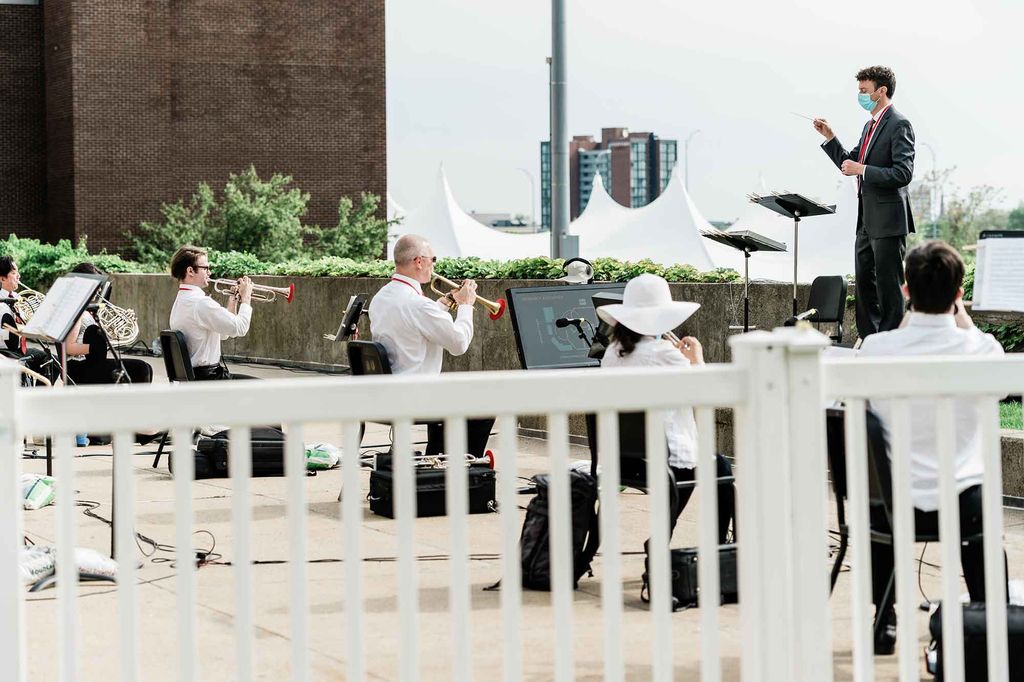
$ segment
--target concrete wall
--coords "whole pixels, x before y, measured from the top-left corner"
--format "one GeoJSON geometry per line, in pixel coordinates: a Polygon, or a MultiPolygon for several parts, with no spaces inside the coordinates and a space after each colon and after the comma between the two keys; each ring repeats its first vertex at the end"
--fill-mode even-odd
{"type": "MultiPolygon", "coordinates": [[[[325,341],[322,336],[337,330],[342,311],[350,296],[361,293],[372,297],[388,280],[379,278],[312,278],[256,277],[256,282],[281,286],[293,281],[297,289],[293,303],[256,304],[250,333],[243,338],[224,343],[224,354],[320,363],[346,363],[344,344],[325,341]]],[[[710,362],[726,362],[729,358],[727,339],[735,330],[729,330],[730,325],[742,325],[743,285],[731,284],[671,284],[674,299],[699,302],[702,308],[681,327],[681,333],[696,336],[704,346],[706,359],[710,362]]],[[[168,315],[176,293],[176,285],[168,275],[114,275],[113,303],[134,309],[139,317],[141,337],[149,343],[167,326],[168,315]]],[[[475,339],[465,356],[445,358],[445,371],[521,369],[509,314],[492,323],[478,306],[475,321],[475,339]]],[[[782,284],[761,283],[750,286],[751,324],[770,329],[782,323],[791,313],[792,287],[782,284]]],[[[506,288],[528,286],[567,286],[550,280],[480,280],[480,295],[493,299],[504,297],[506,288]]],[[[851,308],[847,311],[846,336],[851,342],[855,334],[851,308]]],[[[365,316],[360,332],[363,338],[370,338],[365,316]]],[[[801,300],[806,300],[807,288],[802,286],[799,293],[801,300]]]]}
{"type": "MultiPolygon", "coordinates": [[[[259,277],[255,281],[281,286],[293,281],[297,288],[293,303],[256,304],[251,331],[246,337],[224,343],[223,350],[228,355],[319,363],[346,364],[345,344],[325,341],[322,334],[336,332],[342,310],[352,294],[374,295],[388,280],[377,278],[305,278],[259,277]]],[[[742,284],[672,284],[674,299],[701,302],[702,308],[682,327],[682,332],[700,338],[709,362],[728,362],[729,324],[742,324],[742,284]]],[[[137,311],[142,339],[150,344],[167,325],[168,315],[178,287],[169,275],[114,275],[113,303],[137,311]]],[[[481,310],[476,313],[474,342],[464,357],[445,357],[445,371],[486,370],[519,370],[520,365],[509,316],[492,323],[481,310]]],[[[777,326],[791,313],[791,285],[759,283],[750,287],[752,323],[764,328],[777,326]]],[[[1003,432],[1004,490],[1007,495],[1024,498],[1024,438],[1020,432],[1003,432]]],[[[546,280],[495,281],[480,280],[480,294],[491,299],[503,297],[507,287],[552,285],[567,286],[546,280]]],[[[717,450],[728,456],[733,456],[732,410],[716,410],[717,450]]],[[[519,423],[524,434],[544,435],[544,418],[523,416],[519,423]]],[[[586,428],[581,415],[571,415],[570,429],[574,442],[585,443],[586,428]]],[[[852,341],[855,333],[851,308],[847,310],[846,341],[852,341]]],[[[370,338],[365,316],[359,332],[363,338],[370,338]]],[[[801,288],[799,295],[806,300],[806,288],[801,288]]]]}

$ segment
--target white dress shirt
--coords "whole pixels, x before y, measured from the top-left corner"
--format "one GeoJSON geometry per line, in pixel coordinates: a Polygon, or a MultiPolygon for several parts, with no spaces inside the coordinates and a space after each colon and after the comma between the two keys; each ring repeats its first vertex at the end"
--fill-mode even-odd
{"type": "Polygon", "coordinates": [[[218,365],[221,358],[221,340],[243,336],[249,331],[252,312],[251,304],[244,303],[240,305],[237,314],[231,312],[210,297],[198,286],[185,284],[181,284],[170,314],[169,325],[171,330],[180,331],[184,334],[193,367],[218,365]]]}
{"type": "MultiPolygon", "coordinates": [[[[609,345],[601,362],[601,368],[628,367],[653,367],[657,366],[676,367],[690,366],[690,362],[678,349],[666,340],[645,335],[636,345],[634,351],[620,358],[619,353],[621,346],[617,341],[609,345]]],[[[684,408],[665,412],[665,430],[668,448],[668,462],[670,466],[678,468],[694,468],[697,463],[697,429],[692,408],[684,408]]]]}
{"type": "Polygon", "coordinates": [[[393,374],[440,374],[444,349],[456,357],[466,352],[473,337],[473,307],[460,304],[454,321],[444,304],[423,295],[420,283],[411,278],[396,273],[389,282],[373,297],[370,307],[370,329],[373,340],[382,343],[387,351],[393,374]]]}
{"type": "MultiPolygon", "coordinates": [[[[963,329],[957,327],[953,314],[933,314],[911,313],[907,326],[901,329],[873,334],[864,339],[859,356],[978,355],[1003,355],[1004,351],[994,337],[975,328],[963,329]]],[[[926,512],[938,510],[940,493],[939,473],[940,468],[935,420],[936,400],[913,400],[910,404],[912,500],[916,508],[926,512]]],[[[958,493],[983,482],[983,464],[979,432],[979,417],[973,400],[959,399],[954,401],[956,478],[958,493]]],[[[891,417],[890,401],[872,401],[872,406],[886,425],[891,417]]]]}
{"type": "MultiPolygon", "coordinates": [[[[97,321],[90,312],[84,312],[80,318],[79,330],[75,340],[76,343],[83,344],[86,331],[92,326],[97,326],[97,321]]],[[[73,361],[83,361],[88,357],[84,354],[79,355],[68,355],[66,360],[73,361]]]]}
{"type": "MultiPolygon", "coordinates": [[[[6,344],[10,337],[11,332],[0,326],[0,344],[6,344]]],[[[9,314],[16,315],[13,306],[6,304],[2,304],[0,307],[0,315],[9,314]]],[[[17,297],[14,293],[0,287],[0,299],[7,299],[9,298],[16,299],[17,297]]]]}

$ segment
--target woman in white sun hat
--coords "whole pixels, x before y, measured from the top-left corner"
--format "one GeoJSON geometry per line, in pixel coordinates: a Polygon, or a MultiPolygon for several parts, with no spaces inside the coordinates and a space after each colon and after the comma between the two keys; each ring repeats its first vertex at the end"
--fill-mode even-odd
{"type": "MultiPolygon", "coordinates": [[[[677,345],[660,337],[679,326],[700,307],[697,303],[673,301],[667,282],[661,277],[651,274],[643,274],[627,282],[621,304],[605,305],[597,309],[598,316],[612,327],[611,341],[601,362],[602,368],[663,366],[668,367],[681,367],[704,364],[702,346],[696,338],[688,336],[681,339],[677,345]]],[[[692,408],[684,408],[666,413],[665,428],[668,450],[668,464],[677,482],[694,481],[697,462],[697,430],[692,408]]],[[[734,515],[735,493],[731,482],[719,485],[719,542],[725,543],[734,515]]],[[[672,529],[692,494],[693,486],[678,491],[678,499],[674,495],[670,518],[672,529]]],[[[719,453],[716,457],[718,478],[733,475],[730,464],[719,453]]]]}

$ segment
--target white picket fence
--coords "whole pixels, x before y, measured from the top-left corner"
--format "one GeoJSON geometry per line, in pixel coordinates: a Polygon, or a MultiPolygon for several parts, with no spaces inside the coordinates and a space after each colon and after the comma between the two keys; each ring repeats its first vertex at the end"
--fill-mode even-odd
{"type": "MultiPolygon", "coordinates": [[[[1024,362],[1015,360],[932,359],[908,361],[823,361],[819,354],[828,341],[816,332],[788,329],[733,338],[734,363],[674,371],[656,370],[459,373],[436,378],[362,377],[46,390],[19,390],[11,366],[0,367],[0,659],[10,666],[6,679],[27,680],[25,606],[17,565],[22,536],[19,478],[22,434],[51,434],[55,439],[56,475],[64,491],[75,489],[74,433],[113,432],[116,544],[120,566],[119,601],[120,679],[140,680],[139,607],[133,521],[137,511],[130,455],[131,432],[154,425],[172,429],[176,467],[174,483],[179,679],[198,680],[196,574],[194,566],[191,428],[213,422],[231,426],[232,527],[237,680],[255,679],[249,426],[282,422],[286,431],[292,680],[310,680],[307,567],[307,501],[302,425],[340,421],[345,452],[356,452],[359,421],[391,421],[394,425],[398,555],[398,672],[401,680],[418,680],[425,653],[419,648],[417,566],[414,554],[415,516],[410,436],[414,419],[445,418],[449,452],[464,452],[464,419],[497,415],[498,498],[502,539],[501,645],[504,680],[521,680],[524,670],[518,537],[516,427],[518,415],[546,415],[551,478],[553,650],[549,676],[560,681],[574,678],[568,414],[596,412],[602,443],[601,527],[602,657],[605,680],[625,680],[622,572],[618,495],[617,412],[647,411],[652,562],[650,672],[655,681],[673,678],[666,478],[660,412],[686,404],[696,409],[701,462],[713,463],[716,406],[735,409],[735,425],[742,680],[828,682],[833,679],[832,613],[827,572],[828,489],[823,405],[833,398],[847,399],[851,518],[855,680],[873,680],[868,525],[863,405],[868,398],[971,397],[984,409],[986,566],[988,586],[1003,584],[1000,459],[995,397],[1024,387],[1024,362]]],[[[448,467],[447,504],[451,546],[449,602],[453,650],[428,654],[448,657],[456,681],[473,677],[466,469],[448,467]]],[[[366,655],[365,613],[364,604],[363,498],[348,493],[341,504],[344,539],[344,667],[336,676],[359,681],[374,671],[366,655]]],[[[698,467],[700,583],[711,599],[700,607],[701,680],[721,680],[717,562],[702,559],[717,554],[715,467],[698,467]]],[[[917,680],[921,666],[913,615],[909,481],[906,466],[894,466],[901,680],[917,680]]],[[[58,665],[61,680],[75,680],[90,655],[80,647],[78,586],[71,552],[58,553],[58,665]]],[[[942,513],[944,602],[954,602],[960,591],[956,492],[951,481],[950,419],[942,423],[943,498],[942,513]]],[[[1005,612],[997,598],[989,601],[990,660],[1006,661],[1005,612]]],[[[57,547],[75,547],[75,500],[62,493],[57,502],[57,547]]],[[[946,638],[947,680],[963,680],[963,652],[956,636],[946,638]]],[[[360,489],[359,461],[344,457],[342,477],[346,490],[360,489]]],[[[896,462],[908,445],[905,411],[893,428],[896,462]]],[[[946,632],[960,632],[960,611],[944,608],[946,632]]],[[[993,666],[989,679],[1007,682],[1006,666],[993,666]]],[[[950,402],[942,400],[937,410],[948,416],[950,402]]]]}

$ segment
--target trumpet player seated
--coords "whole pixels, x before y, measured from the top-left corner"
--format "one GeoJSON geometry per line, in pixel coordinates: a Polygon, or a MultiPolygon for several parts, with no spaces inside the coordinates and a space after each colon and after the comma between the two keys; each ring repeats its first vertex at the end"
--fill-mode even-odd
{"type": "MultiPolygon", "coordinates": [[[[661,277],[651,274],[643,274],[627,282],[622,303],[606,305],[597,309],[598,316],[612,327],[612,340],[601,361],[601,369],[621,367],[685,367],[705,364],[701,343],[694,337],[675,338],[671,332],[693,314],[699,306],[693,303],[673,301],[667,282],[661,277]]],[[[667,440],[668,464],[676,483],[696,481],[695,470],[698,463],[698,433],[692,407],[666,412],[664,428],[667,440]]],[[[731,482],[720,482],[718,496],[718,521],[719,543],[726,542],[730,525],[734,520],[735,493],[731,482]]],[[[692,485],[678,490],[674,485],[670,491],[670,534],[693,492],[692,485]]],[[[717,478],[732,476],[731,465],[718,453],[716,460],[717,478]]]]}
{"type": "Polygon", "coordinates": [[[245,336],[249,331],[252,314],[252,281],[247,277],[239,278],[234,292],[230,294],[227,306],[222,306],[204,292],[211,282],[208,256],[205,250],[194,246],[183,246],[173,256],[170,264],[172,276],[178,281],[178,293],[170,313],[169,326],[171,330],[181,331],[184,335],[196,380],[250,379],[254,377],[230,373],[221,356],[221,341],[229,338],[245,336]]]}
{"type": "Polygon", "coordinates": [[[38,348],[28,348],[26,340],[10,329],[24,323],[16,305],[22,299],[17,292],[20,282],[20,273],[16,263],[11,256],[2,256],[0,260],[0,353],[21,363],[26,367],[44,376],[53,384],[59,374],[59,366],[55,359],[45,350],[38,348]]]}
{"type": "MultiPolygon", "coordinates": [[[[423,285],[433,280],[436,257],[430,243],[421,236],[409,234],[401,237],[394,246],[395,272],[391,279],[371,300],[370,328],[372,337],[386,348],[393,374],[416,374],[437,375],[441,373],[444,350],[455,356],[465,354],[474,336],[473,315],[477,286],[473,280],[467,280],[440,300],[434,300],[423,293],[423,285]],[[457,308],[454,320],[449,310],[453,307],[457,308]]],[[[467,443],[469,454],[483,456],[494,419],[472,419],[467,421],[467,443]]],[[[427,457],[444,452],[444,424],[428,424],[427,457]]]]}
{"type": "MultiPolygon", "coordinates": [[[[106,357],[109,346],[106,332],[92,313],[87,311],[80,318],[69,334],[65,344],[68,377],[75,385],[130,383],[152,383],[153,374],[151,366],[143,360],[131,358],[114,359],[106,357]]],[[[82,263],[71,270],[71,273],[104,274],[91,263],[82,263]]]]}

